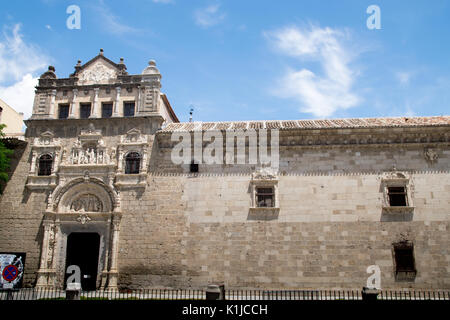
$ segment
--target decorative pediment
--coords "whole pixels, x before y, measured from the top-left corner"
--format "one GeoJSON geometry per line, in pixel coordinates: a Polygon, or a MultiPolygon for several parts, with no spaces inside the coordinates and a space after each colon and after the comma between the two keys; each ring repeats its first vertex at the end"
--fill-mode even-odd
{"type": "Polygon", "coordinates": [[[108,84],[113,83],[116,81],[119,70],[113,65],[104,59],[97,59],[97,60],[84,68],[78,73],[78,85],[103,84],[108,84]]]}
{"type": "Polygon", "coordinates": [[[409,180],[409,174],[406,172],[402,172],[394,170],[393,171],[387,172],[385,172],[382,176],[382,181],[385,182],[395,182],[395,181],[407,183],[409,180]]]}
{"type": "Polygon", "coordinates": [[[55,140],[54,135],[53,133],[49,131],[44,131],[46,132],[41,133],[39,137],[34,139],[34,146],[41,146],[48,147],[55,146],[57,143],[56,138],[55,140]]]}
{"type": "Polygon", "coordinates": [[[146,136],[142,135],[141,131],[138,129],[136,128],[132,128],[134,129],[129,130],[126,134],[121,137],[121,143],[126,144],[133,144],[146,143],[146,136]]]}

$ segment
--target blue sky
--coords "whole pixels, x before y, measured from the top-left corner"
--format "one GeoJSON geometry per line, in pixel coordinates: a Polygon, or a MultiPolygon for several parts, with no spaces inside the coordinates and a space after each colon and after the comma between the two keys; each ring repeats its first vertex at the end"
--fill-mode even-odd
{"type": "Polygon", "coordinates": [[[163,88],[180,120],[188,121],[190,104],[194,106],[194,121],[218,121],[401,116],[425,116],[449,114],[450,86],[450,1],[383,1],[379,0],[329,1],[259,1],[215,0],[188,1],[176,0],[104,1],[59,1],[55,0],[25,1],[16,0],[3,3],[0,13],[0,98],[29,117],[37,78],[50,64],[55,66],[58,77],[68,77],[78,59],[85,63],[104,48],[105,56],[116,62],[123,56],[130,74],[140,74],[150,59],[155,59],[162,76],[163,88]],[[66,27],[68,5],[78,5],[81,10],[81,30],[71,30],[66,27]],[[367,6],[378,5],[381,12],[381,29],[368,30],[366,23],[368,17],[367,6]]]}

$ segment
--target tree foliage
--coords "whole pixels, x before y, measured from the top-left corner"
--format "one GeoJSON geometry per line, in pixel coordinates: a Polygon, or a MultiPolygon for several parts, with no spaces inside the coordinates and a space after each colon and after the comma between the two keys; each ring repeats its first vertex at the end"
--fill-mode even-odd
{"type": "MultiPolygon", "coordinates": [[[[0,139],[0,181],[2,181],[6,182],[8,179],[8,174],[7,170],[9,169],[10,165],[10,157],[13,153],[13,150],[8,149],[0,139]]],[[[5,137],[2,131],[5,126],[6,125],[0,125],[0,138],[1,138],[5,137]]]]}

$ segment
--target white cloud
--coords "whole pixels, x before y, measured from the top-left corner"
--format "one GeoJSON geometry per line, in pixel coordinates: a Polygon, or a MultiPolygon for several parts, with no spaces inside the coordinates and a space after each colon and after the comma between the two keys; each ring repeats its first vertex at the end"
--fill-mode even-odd
{"type": "Polygon", "coordinates": [[[318,62],[323,73],[319,75],[308,69],[294,70],[290,69],[280,81],[280,86],[276,93],[280,97],[297,99],[301,104],[300,111],[319,117],[328,117],[340,109],[346,109],[357,105],[361,99],[352,89],[355,73],[350,66],[353,54],[343,44],[344,32],[330,28],[309,27],[311,29],[303,29],[295,27],[291,27],[265,34],[271,40],[272,40],[277,50],[284,54],[303,60],[307,59],[318,62]]]}
{"type": "Polygon", "coordinates": [[[32,74],[28,73],[19,81],[10,86],[4,87],[0,86],[0,98],[18,112],[24,112],[24,119],[27,119],[31,116],[33,104],[34,99],[35,87],[38,83],[38,77],[33,77],[32,74]]]}
{"type": "Polygon", "coordinates": [[[166,4],[175,2],[172,0],[151,0],[155,3],[161,3],[166,4]]]}
{"type": "Polygon", "coordinates": [[[403,72],[399,71],[400,72],[396,72],[395,75],[398,80],[401,83],[399,84],[405,85],[409,84],[410,79],[412,78],[413,74],[412,72],[406,72],[408,71],[403,72]]]}
{"type": "Polygon", "coordinates": [[[3,38],[0,44],[0,84],[7,82],[11,82],[21,80],[24,75],[28,73],[33,73],[46,67],[49,59],[35,46],[32,44],[28,44],[23,41],[23,37],[20,33],[20,24],[16,24],[13,28],[4,27],[3,34],[3,38]]]}
{"type": "Polygon", "coordinates": [[[198,9],[195,11],[194,16],[196,24],[202,27],[210,27],[218,24],[224,20],[225,16],[225,14],[220,12],[219,10],[220,6],[219,4],[215,4],[204,8],[198,9]]]}
{"type": "Polygon", "coordinates": [[[41,52],[39,48],[29,43],[25,43],[20,32],[20,24],[16,24],[11,28],[4,28],[3,34],[3,38],[0,43],[0,98],[17,111],[24,113],[25,120],[31,116],[34,97],[34,88],[37,84],[37,71],[44,71],[50,60],[51,59],[41,52]]]}
{"type": "Polygon", "coordinates": [[[112,13],[109,7],[105,4],[103,0],[100,0],[98,5],[94,5],[94,9],[98,12],[99,16],[99,21],[104,28],[104,30],[110,33],[114,34],[121,35],[129,33],[134,33],[142,31],[138,29],[125,24],[120,21],[120,18],[112,13]]]}

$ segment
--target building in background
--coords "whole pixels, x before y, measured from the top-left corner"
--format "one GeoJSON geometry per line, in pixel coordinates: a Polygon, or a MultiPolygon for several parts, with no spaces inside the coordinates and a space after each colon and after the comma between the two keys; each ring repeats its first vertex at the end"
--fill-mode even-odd
{"type": "Polygon", "coordinates": [[[31,120],[27,120],[26,149],[0,200],[0,252],[26,252],[24,285],[45,288],[64,288],[67,266],[77,265],[81,268],[83,289],[150,288],[203,288],[210,283],[223,283],[229,288],[300,289],[321,289],[360,288],[366,285],[368,266],[376,265],[381,269],[381,287],[396,289],[450,289],[450,116],[393,118],[180,123],[161,89],[161,75],[153,61],[139,74],[129,75],[122,59],[116,64],[101,53],[83,65],[79,61],[69,78],[57,78],[53,66],[39,78],[31,120]],[[172,161],[174,146],[180,142],[172,136],[181,134],[194,138],[211,131],[223,133],[250,130],[276,130],[279,135],[279,168],[267,168],[252,164],[211,164],[199,163],[177,164],[172,161]]]}
{"type": "Polygon", "coordinates": [[[24,115],[22,112],[18,113],[10,106],[4,101],[0,99],[0,124],[6,125],[2,132],[4,133],[6,138],[17,138],[24,141],[24,124],[23,120],[24,115]]]}

